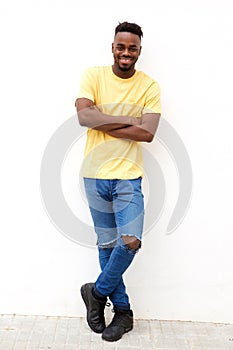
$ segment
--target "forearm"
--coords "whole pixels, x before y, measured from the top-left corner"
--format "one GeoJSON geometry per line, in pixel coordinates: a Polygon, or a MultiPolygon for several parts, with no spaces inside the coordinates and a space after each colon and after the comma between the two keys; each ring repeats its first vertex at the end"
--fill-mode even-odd
{"type": "Polygon", "coordinates": [[[127,127],[115,130],[109,131],[107,133],[112,136],[118,138],[127,139],[139,142],[151,142],[153,138],[154,135],[142,128],[137,126],[129,126],[127,127]]]}
{"type": "Polygon", "coordinates": [[[89,128],[106,132],[118,129],[122,129],[128,126],[137,125],[141,124],[141,119],[130,116],[113,116],[105,114],[99,111],[99,109],[95,106],[90,106],[90,107],[77,111],[78,115],[79,122],[81,126],[85,126],[89,128]]]}
{"type": "Polygon", "coordinates": [[[150,142],[152,141],[157,130],[160,118],[160,114],[153,113],[155,114],[147,114],[143,115],[141,121],[141,125],[125,127],[125,128],[109,131],[107,133],[112,136],[118,138],[128,139],[139,142],[150,142]]]}

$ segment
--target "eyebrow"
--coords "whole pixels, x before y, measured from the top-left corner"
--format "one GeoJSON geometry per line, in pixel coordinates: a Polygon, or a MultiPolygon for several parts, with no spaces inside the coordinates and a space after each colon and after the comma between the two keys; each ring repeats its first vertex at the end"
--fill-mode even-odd
{"type": "MultiPolygon", "coordinates": [[[[117,43],[116,46],[125,46],[125,44],[121,43],[117,43]]],[[[129,47],[137,47],[137,45],[135,44],[131,44],[133,45],[129,45],[129,47]]]]}

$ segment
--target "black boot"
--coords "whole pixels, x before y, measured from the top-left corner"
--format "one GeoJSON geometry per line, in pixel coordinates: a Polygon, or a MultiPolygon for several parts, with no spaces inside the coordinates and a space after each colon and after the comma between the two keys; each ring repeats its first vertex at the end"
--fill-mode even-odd
{"type": "Polygon", "coordinates": [[[102,301],[97,300],[93,295],[92,292],[94,285],[94,283],[87,283],[81,287],[81,294],[87,309],[87,322],[89,326],[94,332],[98,333],[102,333],[103,331],[106,327],[104,315],[104,309],[106,304],[107,298],[102,301]]]}
{"type": "Polygon", "coordinates": [[[115,341],[120,340],[124,333],[128,332],[133,329],[133,314],[132,310],[126,311],[124,311],[114,310],[115,314],[112,321],[105,329],[102,334],[102,338],[105,340],[110,341],[115,341]]]}

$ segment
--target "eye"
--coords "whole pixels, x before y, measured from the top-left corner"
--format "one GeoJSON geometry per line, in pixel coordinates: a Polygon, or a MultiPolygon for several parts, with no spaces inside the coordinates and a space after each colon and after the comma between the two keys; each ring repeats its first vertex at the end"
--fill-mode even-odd
{"type": "Polygon", "coordinates": [[[139,50],[135,47],[133,47],[128,49],[130,50],[128,51],[133,52],[137,52],[139,50]]]}

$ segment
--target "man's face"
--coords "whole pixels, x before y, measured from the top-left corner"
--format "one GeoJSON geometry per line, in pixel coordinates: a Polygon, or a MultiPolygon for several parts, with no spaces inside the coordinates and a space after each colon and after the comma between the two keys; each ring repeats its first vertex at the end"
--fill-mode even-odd
{"type": "Polygon", "coordinates": [[[115,37],[112,46],[112,51],[114,59],[114,65],[121,71],[126,72],[134,69],[134,66],[137,61],[141,51],[141,43],[140,39],[138,35],[127,32],[118,32],[115,37]]]}

